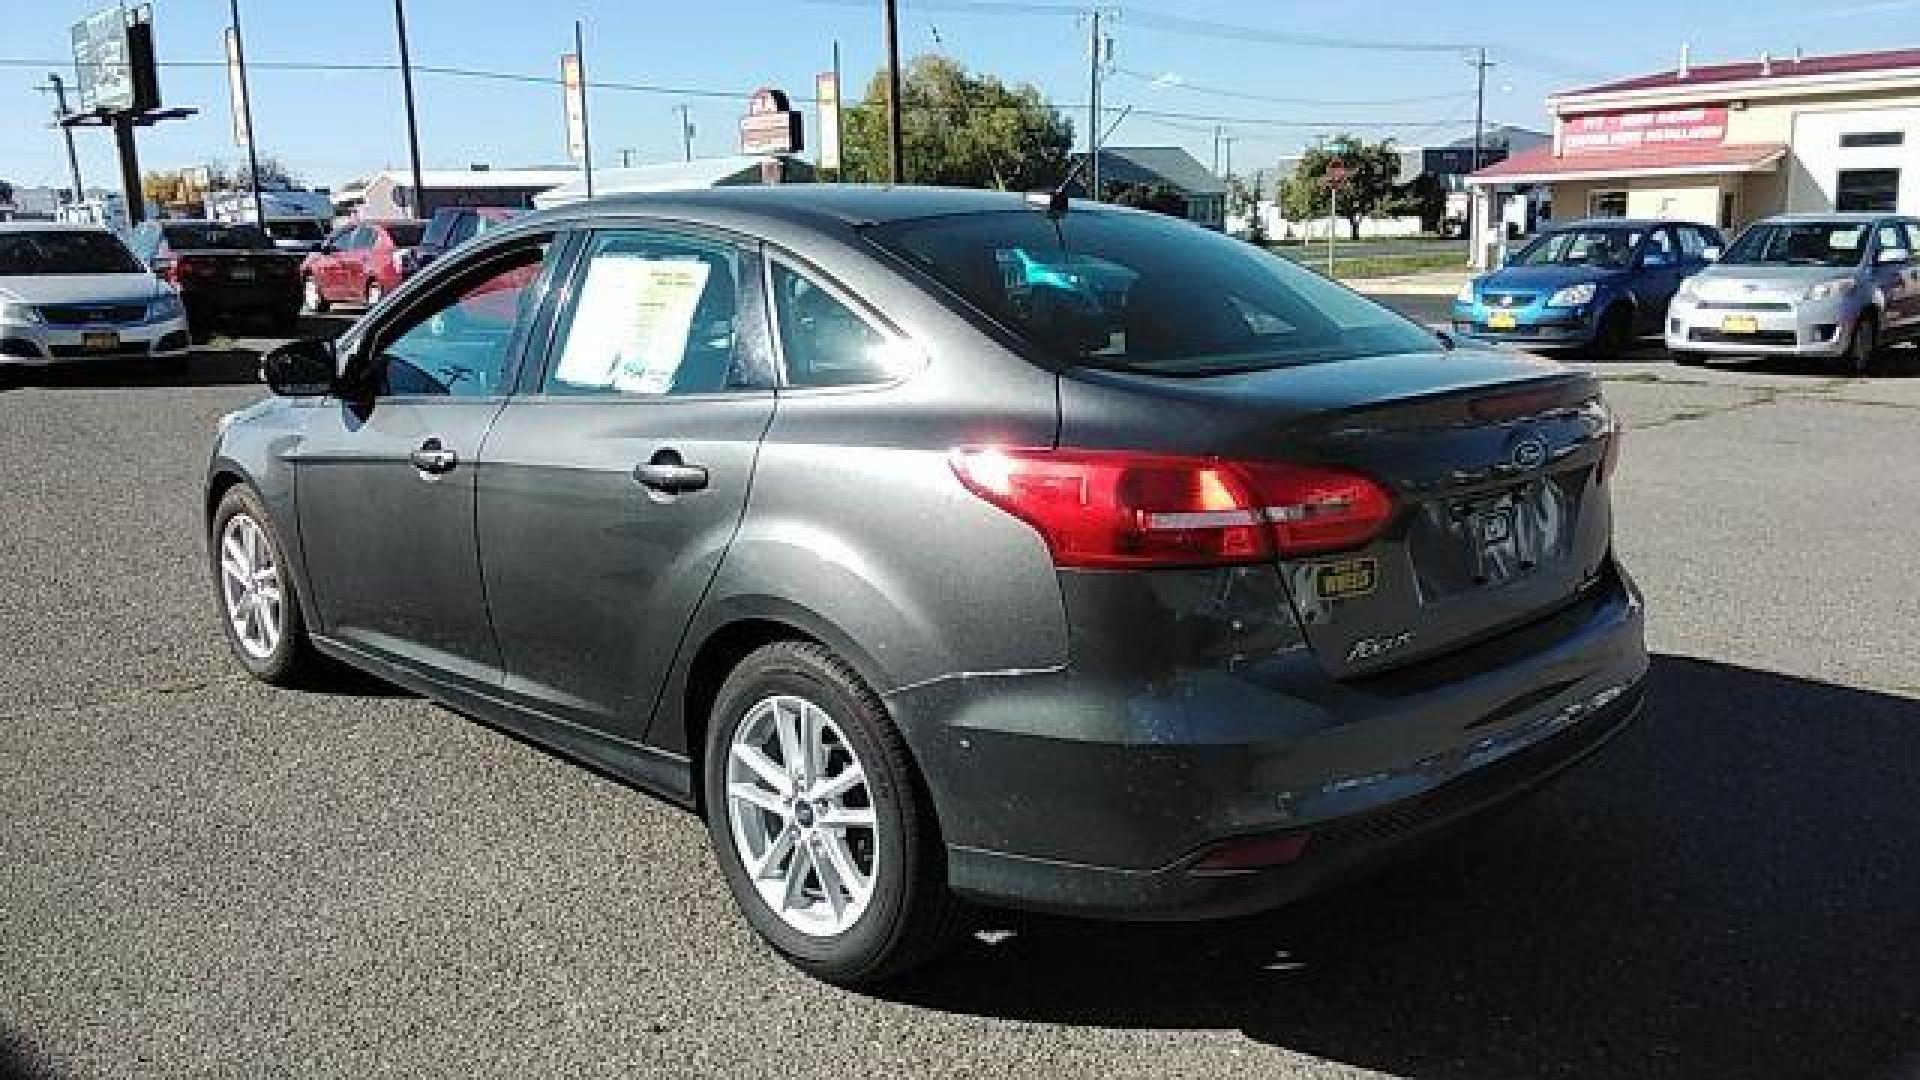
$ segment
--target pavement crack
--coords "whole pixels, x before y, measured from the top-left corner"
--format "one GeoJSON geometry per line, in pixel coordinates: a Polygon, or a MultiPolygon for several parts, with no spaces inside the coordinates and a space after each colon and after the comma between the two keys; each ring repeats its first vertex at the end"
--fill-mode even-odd
{"type": "Polygon", "coordinates": [[[1750,397],[1716,406],[1680,410],[1658,419],[1643,421],[1631,425],[1634,430],[1649,430],[1721,416],[1773,403],[1779,398],[1778,390],[1763,387],[1750,397]]]}
{"type": "Polygon", "coordinates": [[[0,712],[0,721],[24,720],[27,716],[80,712],[103,707],[124,704],[144,699],[188,695],[205,691],[220,685],[243,682],[250,678],[242,672],[217,675],[184,675],[147,682],[112,692],[91,695],[66,701],[55,701],[25,709],[16,709],[0,712]]]}

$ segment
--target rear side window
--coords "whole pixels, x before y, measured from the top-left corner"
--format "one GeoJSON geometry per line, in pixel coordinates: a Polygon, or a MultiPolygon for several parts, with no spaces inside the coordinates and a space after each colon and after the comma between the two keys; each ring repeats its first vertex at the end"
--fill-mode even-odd
{"type": "Polygon", "coordinates": [[[788,385],[804,387],[844,386],[885,382],[903,375],[911,359],[907,348],[877,330],[845,302],[817,282],[776,261],[771,276],[780,342],[788,385]]]}
{"type": "Polygon", "coordinates": [[[543,392],[558,395],[615,395],[649,397],[720,392],[747,386],[739,329],[740,254],[732,245],[652,230],[623,230],[598,233],[589,246],[572,303],[556,336],[557,358],[545,378],[543,392]]]}
{"type": "Polygon", "coordinates": [[[877,243],[906,257],[1055,363],[1117,368],[1171,376],[1196,376],[1436,349],[1435,337],[1415,324],[1295,264],[1238,240],[1162,216],[1142,213],[1070,211],[1058,219],[1025,210],[911,220],[873,228],[869,234],[877,243]]]}

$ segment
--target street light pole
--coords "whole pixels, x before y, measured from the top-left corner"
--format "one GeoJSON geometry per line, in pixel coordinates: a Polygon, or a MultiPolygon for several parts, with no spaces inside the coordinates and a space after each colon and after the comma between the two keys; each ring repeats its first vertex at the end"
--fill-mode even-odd
{"type": "Polygon", "coordinates": [[[887,59],[889,163],[889,179],[892,184],[902,184],[904,177],[901,113],[901,79],[898,40],[898,0],[885,0],[885,42],[887,59]]]}
{"type": "Polygon", "coordinates": [[[234,40],[234,59],[241,88],[240,94],[242,113],[241,122],[247,135],[247,147],[249,166],[249,183],[256,224],[264,231],[267,225],[261,193],[257,147],[257,134],[254,130],[251,113],[251,93],[247,78],[239,9],[239,0],[230,0],[230,9],[234,40]]]}
{"type": "Polygon", "coordinates": [[[1095,202],[1101,201],[1100,153],[1102,112],[1101,105],[1101,10],[1096,6],[1090,12],[1090,89],[1089,112],[1089,152],[1088,165],[1090,197],[1095,202]]]}
{"type": "Polygon", "coordinates": [[[403,94],[411,169],[412,194],[410,209],[416,218],[425,217],[423,184],[409,48],[404,9],[404,0],[394,0],[395,17],[403,85],[403,94]]]}
{"type": "MultiPolygon", "coordinates": [[[[63,124],[61,128],[63,133],[73,187],[71,201],[77,202],[84,198],[83,182],[72,133],[72,128],[63,124]]],[[[64,81],[58,73],[49,73],[48,78],[56,106],[56,120],[63,119],[67,114],[67,103],[64,81]]]]}

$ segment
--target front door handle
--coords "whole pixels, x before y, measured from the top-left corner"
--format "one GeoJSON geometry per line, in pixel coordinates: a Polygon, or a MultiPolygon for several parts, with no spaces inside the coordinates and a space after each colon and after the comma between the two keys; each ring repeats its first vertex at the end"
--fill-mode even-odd
{"type": "Polygon", "coordinates": [[[702,490],[709,485],[709,472],[704,466],[685,464],[676,450],[664,449],[655,454],[652,459],[634,468],[634,479],[645,487],[664,494],[674,494],[702,490]]]}
{"type": "Polygon", "coordinates": [[[442,474],[452,470],[458,464],[458,456],[455,451],[445,448],[437,438],[430,438],[410,454],[410,459],[415,468],[424,473],[435,474],[442,474]]]}

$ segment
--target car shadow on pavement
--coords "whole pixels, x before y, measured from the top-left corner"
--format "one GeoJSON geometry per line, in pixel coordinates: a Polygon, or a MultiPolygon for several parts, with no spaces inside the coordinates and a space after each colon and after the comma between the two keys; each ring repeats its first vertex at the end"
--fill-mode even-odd
{"type": "Polygon", "coordinates": [[[1920,1057],[1920,961],[1920,700],[1698,660],[1657,657],[1648,712],[1636,728],[1532,798],[1399,869],[1282,912],[1233,923],[1191,927],[1099,924],[990,913],[983,925],[1012,935],[980,934],[945,961],[886,989],[887,996],[930,1008],[1039,1023],[1151,1028],[1233,1028],[1264,1044],[1398,1075],[1463,1078],[1496,1076],[1903,1077],[1920,1057]]]}
{"type": "Polygon", "coordinates": [[[0,1024],[0,1080],[54,1080],[57,1075],[51,1066],[28,1046],[25,1041],[0,1024]]]}
{"type": "MultiPolygon", "coordinates": [[[[1745,371],[1769,374],[1811,376],[1829,378],[1843,375],[1827,360],[1768,356],[1751,357],[1709,357],[1705,366],[1730,371],[1745,371]]],[[[1870,372],[1872,378],[1920,378],[1920,344],[1906,343],[1890,347],[1880,354],[1870,372]]]]}

